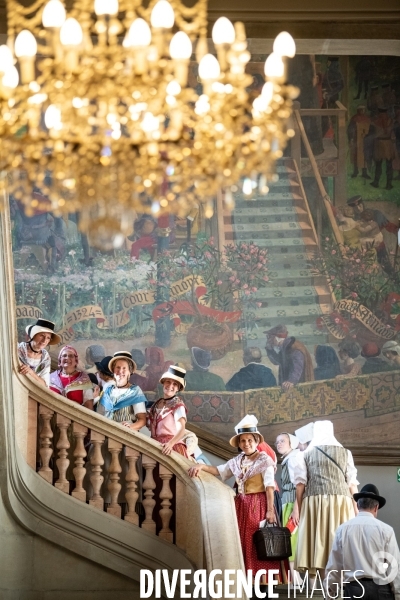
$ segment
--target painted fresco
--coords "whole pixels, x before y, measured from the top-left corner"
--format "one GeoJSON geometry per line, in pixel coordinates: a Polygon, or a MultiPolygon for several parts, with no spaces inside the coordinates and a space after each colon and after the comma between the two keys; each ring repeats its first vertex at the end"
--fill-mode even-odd
{"type": "MultiPolygon", "coordinates": [[[[133,351],[144,391],[155,391],[159,377],[169,364],[177,363],[187,369],[189,418],[229,439],[233,423],[246,409],[258,415],[269,439],[284,422],[294,426],[314,417],[332,416],[344,440],[350,439],[357,420],[366,422],[378,443],[384,441],[386,428],[400,416],[398,381],[400,370],[400,272],[397,239],[400,210],[400,58],[373,56],[302,56],[295,57],[290,68],[290,81],[300,88],[300,110],[315,109],[319,114],[302,113],[302,122],[326,192],[324,201],[304,141],[293,142],[277,165],[277,179],[268,183],[270,192],[263,196],[255,186],[251,196],[246,196],[240,184],[233,192],[236,207],[232,210],[216,199],[214,217],[206,218],[200,205],[185,217],[137,215],[127,236],[114,249],[98,250],[90,236],[79,233],[79,214],[60,219],[50,212],[26,217],[15,200],[10,198],[19,337],[24,340],[24,327],[41,315],[54,321],[63,341],[77,348],[83,367],[94,372],[94,361],[121,349],[133,351]]],[[[256,55],[250,63],[254,88],[261,86],[265,56],[256,55]]],[[[191,74],[192,85],[197,85],[195,66],[191,74]]],[[[391,442],[400,443],[400,433],[391,442]]],[[[52,349],[54,359],[59,349],[52,349]]]]}

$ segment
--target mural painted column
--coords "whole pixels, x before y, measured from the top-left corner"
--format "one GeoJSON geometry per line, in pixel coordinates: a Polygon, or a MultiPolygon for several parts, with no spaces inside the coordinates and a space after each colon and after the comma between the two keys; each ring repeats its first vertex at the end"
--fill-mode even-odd
{"type": "MultiPolygon", "coordinates": [[[[170,235],[172,230],[170,226],[170,216],[167,212],[158,217],[158,226],[156,230],[157,238],[157,254],[169,249],[170,241],[170,235]]],[[[155,344],[162,348],[168,347],[170,345],[171,323],[170,315],[158,319],[155,325],[155,344]]],[[[158,265],[157,268],[157,292],[156,301],[158,305],[169,300],[170,298],[169,290],[163,286],[158,285],[161,283],[167,278],[167,274],[163,272],[163,268],[158,265]]]]}

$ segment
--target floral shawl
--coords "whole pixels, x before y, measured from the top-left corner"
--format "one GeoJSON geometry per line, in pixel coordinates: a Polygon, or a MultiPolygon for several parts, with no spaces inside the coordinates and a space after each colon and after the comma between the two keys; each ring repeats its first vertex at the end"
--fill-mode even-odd
{"type": "Polygon", "coordinates": [[[27,342],[23,342],[18,344],[18,356],[22,363],[29,366],[37,375],[46,381],[46,385],[49,386],[49,381],[51,362],[50,355],[46,349],[42,349],[41,354],[41,359],[37,366],[32,366],[30,363],[30,358],[27,352],[27,342]]]}
{"type": "Polygon", "coordinates": [[[74,379],[71,383],[64,387],[64,386],[60,378],[60,370],[53,372],[50,376],[50,386],[56,389],[61,396],[67,397],[68,392],[81,390],[83,391],[88,390],[93,388],[93,385],[87,373],[85,372],[80,372],[78,377],[74,379]]]}
{"type": "Polygon", "coordinates": [[[275,467],[275,464],[271,457],[264,452],[260,452],[258,458],[248,468],[245,473],[243,473],[242,466],[242,462],[244,455],[243,453],[232,459],[227,462],[228,466],[232,473],[239,482],[243,483],[249,479],[265,471],[269,467],[275,467]]]}
{"type": "Polygon", "coordinates": [[[146,402],[146,398],[138,385],[132,385],[123,393],[119,397],[115,403],[113,398],[112,393],[115,388],[115,384],[113,385],[109,385],[104,391],[98,403],[104,407],[105,416],[109,417],[112,413],[123,408],[143,402],[146,402]]]}
{"type": "Polygon", "coordinates": [[[155,433],[157,428],[157,424],[163,419],[170,414],[175,412],[179,407],[183,407],[187,413],[188,412],[187,408],[182,399],[178,396],[174,396],[174,397],[167,400],[165,404],[164,410],[159,410],[159,404],[163,399],[162,397],[152,405],[148,411],[148,415],[147,424],[151,432],[151,436],[155,438],[155,433]]]}

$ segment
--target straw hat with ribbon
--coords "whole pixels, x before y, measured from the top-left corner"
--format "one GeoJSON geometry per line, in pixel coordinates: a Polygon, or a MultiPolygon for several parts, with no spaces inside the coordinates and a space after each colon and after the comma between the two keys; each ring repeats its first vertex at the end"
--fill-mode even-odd
{"type": "Polygon", "coordinates": [[[55,327],[54,323],[48,320],[42,319],[38,319],[36,323],[26,327],[26,332],[31,341],[37,333],[50,333],[51,337],[49,345],[58,345],[61,341],[61,337],[54,332],[55,327]]]}
{"type": "Polygon", "coordinates": [[[136,370],[136,363],[133,361],[131,353],[127,351],[119,351],[114,353],[113,358],[109,361],[108,366],[109,371],[113,372],[113,367],[115,362],[119,360],[124,360],[128,362],[128,363],[132,365],[132,372],[133,374],[136,370]]]}
{"type": "Polygon", "coordinates": [[[237,448],[239,447],[240,435],[248,433],[254,435],[257,445],[264,442],[264,438],[257,428],[258,421],[255,415],[251,415],[247,414],[235,427],[236,435],[230,439],[230,445],[237,448]]]}

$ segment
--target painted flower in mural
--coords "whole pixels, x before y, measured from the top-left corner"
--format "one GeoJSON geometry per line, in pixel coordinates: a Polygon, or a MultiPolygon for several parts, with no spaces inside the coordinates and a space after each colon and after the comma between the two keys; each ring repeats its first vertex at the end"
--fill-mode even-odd
{"type": "Polygon", "coordinates": [[[320,328],[330,323],[341,330],[341,335],[351,334],[357,336],[362,326],[359,319],[349,311],[351,306],[353,311],[359,307],[369,309],[386,328],[400,330],[400,319],[395,311],[396,302],[392,302],[393,297],[400,299],[400,271],[398,261],[389,258],[389,255],[378,255],[377,251],[373,246],[366,248],[357,248],[339,245],[334,239],[327,238],[320,251],[312,260],[312,270],[314,275],[322,276],[335,283],[334,292],[336,301],[343,300],[349,300],[352,304],[343,304],[341,310],[319,319],[317,324],[320,328]],[[352,321],[352,330],[348,325],[352,321]]]}

